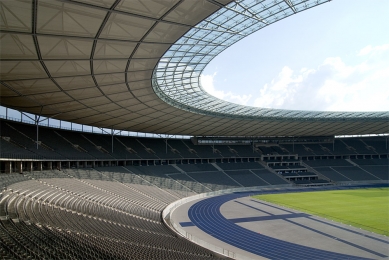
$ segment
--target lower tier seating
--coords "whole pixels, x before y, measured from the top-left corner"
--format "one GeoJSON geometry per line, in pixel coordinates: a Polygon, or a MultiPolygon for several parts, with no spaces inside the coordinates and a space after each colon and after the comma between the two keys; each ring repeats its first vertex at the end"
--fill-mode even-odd
{"type": "MultiPolygon", "coordinates": [[[[275,173],[255,161],[245,163],[221,163],[188,165],[136,166],[117,166],[39,171],[35,171],[22,174],[0,174],[0,259],[183,259],[211,259],[218,258],[209,251],[176,236],[170,229],[166,228],[161,219],[161,212],[168,205],[177,200],[194,194],[233,188],[285,184],[291,183],[281,175],[275,173]]],[[[312,166],[314,171],[328,178],[333,182],[369,180],[388,180],[388,165],[383,161],[370,159],[370,161],[357,161],[361,164],[356,166],[344,160],[328,160],[326,166],[325,159],[312,166]]],[[[310,180],[300,179],[294,183],[302,185],[320,184],[324,185],[330,182],[323,180],[310,180]]],[[[310,172],[292,173],[301,177],[314,175],[310,172]]]]}
{"type": "MultiPolygon", "coordinates": [[[[177,199],[168,191],[154,185],[146,185],[123,182],[114,178],[109,179],[106,174],[95,170],[68,170],[51,172],[46,174],[35,172],[31,174],[17,175],[19,181],[7,186],[1,193],[0,202],[0,258],[5,259],[163,259],[211,259],[216,258],[209,251],[178,237],[161,222],[160,213],[167,204],[177,199]]],[[[114,172],[119,174],[110,175],[119,178],[121,172],[114,172]]],[[[128,171],[125,175],[132,175],[128,171]]]]}

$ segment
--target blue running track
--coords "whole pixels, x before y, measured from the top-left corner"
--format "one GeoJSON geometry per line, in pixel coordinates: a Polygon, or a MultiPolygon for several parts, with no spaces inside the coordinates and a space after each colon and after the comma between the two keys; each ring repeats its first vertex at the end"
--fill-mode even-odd
{"type": "Polygon", "coordinates": [[[343,259],[369,259],[360,257],[332,252],[324,250],[309,247],[288,242],[263,235],[244,228],[225,218],[220,211],[220,207],[225,203],[231,200],[252,195],[252,193],[234,193],[205,199],[198,202],[191,206],[188,212],[189,218],[193,224],[203,231],[211,235],[215,238],[246,251],[266,258],[273,259],[343,259]]]}

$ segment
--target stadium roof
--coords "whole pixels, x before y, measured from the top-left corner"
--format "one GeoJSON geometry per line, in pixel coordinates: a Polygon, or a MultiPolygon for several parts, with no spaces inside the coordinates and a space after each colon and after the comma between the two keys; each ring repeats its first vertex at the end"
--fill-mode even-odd
{"type": "Polygon", "coordinates": [[[389,132],[389,112],[323,112],[265,109],[238,105],[223,101],[204,92],[199,83],[200,73],[213,58],[233,43],[254,32],[286,17],[324,3],[329,0],[186,0],[145,1],[137,0],[79,0],[75,1],[61,0],[6,0],[0,2],[1,22],[0,52],[1,56],[1,105],[31,113],[87,125],[141,132],[203,136],[314,136],[376,134],[389,132]]]}

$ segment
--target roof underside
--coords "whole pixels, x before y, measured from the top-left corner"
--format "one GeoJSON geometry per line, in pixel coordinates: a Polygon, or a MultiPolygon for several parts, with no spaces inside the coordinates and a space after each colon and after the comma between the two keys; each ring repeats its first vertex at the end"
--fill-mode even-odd
{"type": "Polygon", "coordinates": [[[151,1],[131,0],[89,0],[69,1],[39,0],[24,1],[6,0],[0,2],[1,105],[27,112],[87,125],[141,132],[190,135],[247,136],[286,136],[362,134],[389,133],[388,113],[341,113],[273,110],[245,107],[221,101],[204,93],[198,83],[198,78],[202,70],[211,59],[227,47],[248,34],[283,18],[326,1],[276,0],[231,2],[227,0],[180,0],[151,1]],[[236,25],[242,19],[253,24],[237,31],[231,26],[221,24],[221,18],[236,17],[236,25]],[[269,15],[260,14],[260,4],[269,15]],[[222,38],[234,34],[229,42],[222,38]],[[207,35],[193,33],[208,31],[207,35]],[[302,3],[311,4],[304,7],[302,3]]]}

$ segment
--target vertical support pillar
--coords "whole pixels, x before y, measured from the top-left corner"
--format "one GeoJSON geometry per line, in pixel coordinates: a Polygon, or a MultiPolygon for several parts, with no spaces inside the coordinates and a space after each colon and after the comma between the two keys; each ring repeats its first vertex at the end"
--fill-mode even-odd
{"type": "Polygon", "coordinates": [[[37,164],[37,171],[42,171],[43,169],[43,165],[42,161],[38,161],[37,164]]]}
{"type": "Polygon", "coordinates": [[[95,168],[95,161],[92,161],[92,168],[95,168]]]}
{"type": "Polygon", "coordinates": [[[57,171],[58,169],[60,172],[61,168],[61,163],[59,160],[56,164],[57,171]]]}
{"type": "Polygon", "coordinates": [[[35,124],[36,122],[36,148],[38,151],[39,147],[39,143],[38,145],[39,137],[39,117],[37,120],[37,116],[35,116],[36,120],[35,124]]]}
{"type": "Polygon", "coordinates": [[[26,171],[31,172],[33,169],[33,163],[31,162],[27,162],[27,167],[26,171]]]}
{"type": "Polygon", "coordinates": [[[48,170],[52,170],[52,162],[50,161],[48,162],[47,163],[48,170]]]}
{"type": "Polygon", "coordinates": [[[80,162],[78,161],[76,161],[76,168],[78,169],[80,165],[80,162]]]}
{"type": "Polygon", "coordinates": [[[19,173],[23,173],[23,166],[22,161],[17,161],[16,164],[16,171],[19,173]]]}
{"type": "Polygon", "coordinates": [[[112,127],[111,131],[111,135],[112,149],[111,153],[113,154],[114,145],[113,142],[114,131],[112,127]]]}
{"type": "Polygon", "coordinates": [[[123,166],[126,166],[127,165],[127,161],[123,161],[123,166]]]}
{"type": "Polygon", "coordinates": [[[12,173],[12,162],[8,161],[6,161],[5,164],[5,173],[12,173]]]}
{"type": "Polygon", "coordinates": [[[67,163],[68,164],[66,164],[68,169],[72,168],[71,167],[71,164],[69,160],[67,163]]]}

